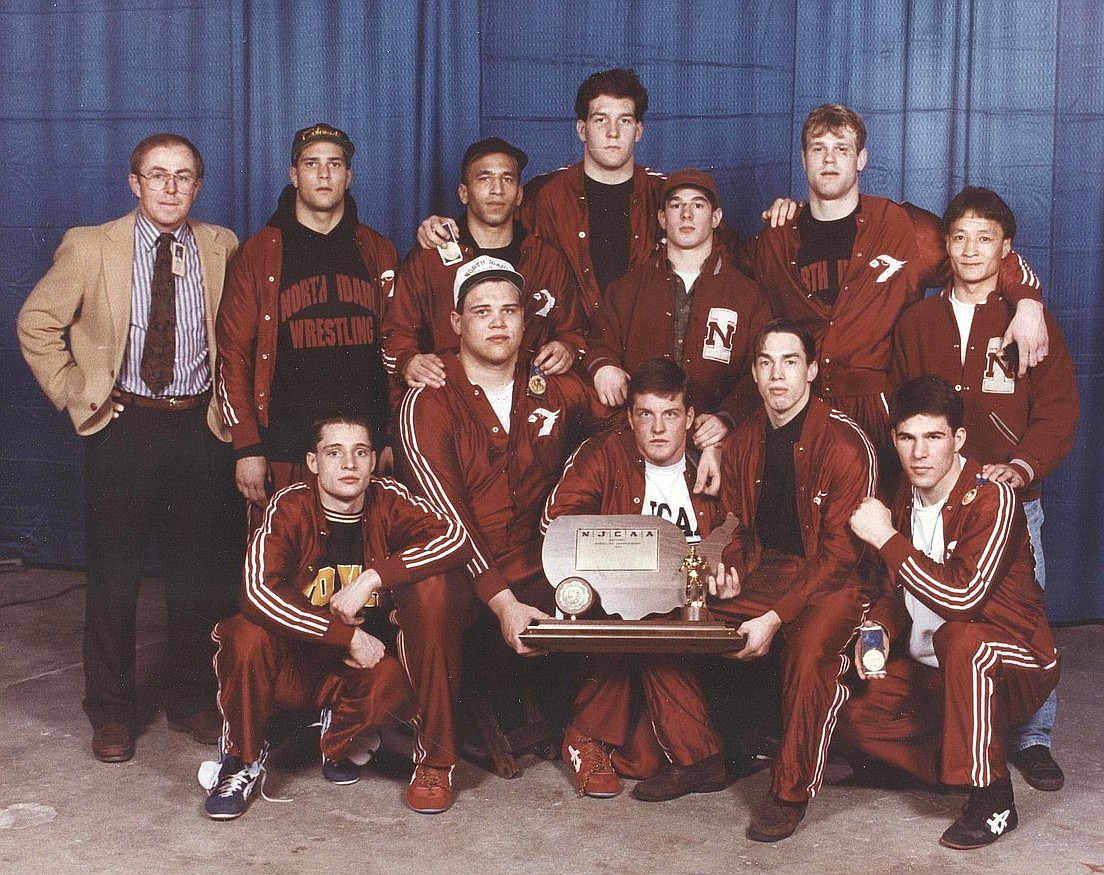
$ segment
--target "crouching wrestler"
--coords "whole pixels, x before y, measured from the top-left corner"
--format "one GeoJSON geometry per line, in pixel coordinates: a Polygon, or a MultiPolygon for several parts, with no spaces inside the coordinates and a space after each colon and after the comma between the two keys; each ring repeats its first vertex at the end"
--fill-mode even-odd
{"type": "Polygon", "coordinates": [[[310,477],[276,492],[253,536],[244,566],[240,613],[218,624],[214,631],[218,702],[224,720],[219,777],[205,805],[209,817],[225,821],[242,815],[262,773],[268,750],[262,730],[273,713],[283,710],[320,707],[322,774],[330,783],[349,784],[358,781],[360,768],[351,751],[378,747],[378,729],[392,721],[409,721],[416,716],[416,703],[403,668],[384,643],[395,639],[388,620],[390,591],[464,564],[472,551],[460,527],[390,477],[372,477],[375,462],[370,429],[365,419],[338,415],[316,421],[305,458],[310,477]]]}
{"type": "Polygon", "coordinates": [[[857,666],[867,675],[865,689],[845,706],[840,716],[840,737],[854,749],[934,783],[968,787],[971,792],[959,818],[942,834],[941,845],[958,850],[987,846],[1018,825],[1006,755],[1006,728],[1033,714],[1058,683],[1058,659],[1046,619],[1042,591],[1036,581],[1025,516],[1012,485],[982,478],[980,464],[958,454],[966,439],[962,397],[941,377],[926,375],[904,382],[895,392],[889,409],[892,437],[908,482],[903,482],[892,511],[875,498],[866,499],[851,517],[850,526],[860,538],[880,551],[888,573],[885,592],[873,606],[870,618],[887,641],[899,643],[884,666],[885,644],[857,666]]]}
{"type": "MultiPolygon", "coordinates": [[[[619,787],[618,775],[640,778],[631,795],[643,801],[665,801],[693,792],[716,792],[728,786],[720,740],[711,723],[697,675],[683,656],[659,654],[620,656],[591,654],[565,735],[565,759],[574,766],[578,790],[589,796],[612,796],[619,787]],[[633,677],[638,677],[645,701],[645,713],[634,727],[632,703],[633,677]]],[[[549,496],[542,521],[543,532],[554,518],[571,514],[642,514],[666,518],[682,530],[689,544],[696,544],[724,521],[724,513],[716,497],[694,492],[697,464],[687,451],[688,437],[695,421],[686,372],[670,359],[660,358],[642,363],[627,383],[627,429],[589,439],[569,458],[560,481],[549,496]]]]}

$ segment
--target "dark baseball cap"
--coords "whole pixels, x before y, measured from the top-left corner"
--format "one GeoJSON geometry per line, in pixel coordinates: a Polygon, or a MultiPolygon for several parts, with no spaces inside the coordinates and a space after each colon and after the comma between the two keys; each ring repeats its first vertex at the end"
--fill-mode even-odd
{"type": "Polygon", "coordinates": [[[327,141],[335,143],[342,149],[347,160],[351,159],[356,149],[346,133],[326,123],[318,123],[297,131],[293,139],[291,164],[295,164],[300,153],[306,146],[319,141],[327,141]]]}
{"type": "Polygon", "coordinates": [[[696,168],[685,168],[668,176],[664,184],[661,201],[665,203],[674,191],[682,187],[692,187],[703,191],[709,198],[714,208],[720,207],[720,200],[716,183],[711,175],[696,168]]]}
{"type": "Polygon", "coordinates": [[[528,155],[522,150],[512,145],[500,137],[489,137],[470,145],[464,153],[461,169],[461,176],[465,172],[468,165],[473,161],[481,157],[491,154],[505,154],[514,158],[518,165],[519,174],[526,166],[528,162],[528,155]]]}

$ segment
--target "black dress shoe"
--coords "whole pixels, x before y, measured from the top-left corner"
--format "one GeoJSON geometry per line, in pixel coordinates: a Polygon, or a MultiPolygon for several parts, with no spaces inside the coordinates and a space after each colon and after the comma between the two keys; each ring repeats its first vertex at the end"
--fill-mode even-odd
{"type": "Polygon", "coordinates": [[[109,763],[125,762],[131,759],[135,752],[135,744],[134,739],[128,727],[121,722],[110,721],[95,729],[92,741],[92,750],[94,755],[99,761],[109,763]]]}
{"type": "Polygon", "coordinates": [[[1011,780],[1008,775],[985,787],[973,790],[959,817],[942,835],[939,843],[948,848],[969,850],[987,846],[1018,826],[1018,816],[1015,808],[1011,780]]]}
{"type": "Polygon", "coordinates": [[[1040,743],[1023,749],[1013,756],[1012,762],[1022,773],[1027,783],[1036,789],[1046,791],[1057,791],[1064,786],[1064,773],[1052,756],[1050,748],[1040,743]]]}
{"type": "Polygon", "coordinates": [[[693,764],[684,766],[668,762],[653,777],[637,783],[630,793],[637,800],[653,802],[671,800],[690,793],[714,792],[725,789],[729,783],[726,773],[723,754],[716,754],[693,764]]]}

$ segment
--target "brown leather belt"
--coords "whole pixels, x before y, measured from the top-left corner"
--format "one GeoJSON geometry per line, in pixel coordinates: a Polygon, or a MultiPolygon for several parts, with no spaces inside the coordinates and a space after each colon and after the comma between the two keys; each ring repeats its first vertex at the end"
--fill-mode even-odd
{"type": "Polygon", "coordinates": [[[152,398],[131,393],[115,388],[112,393],[112,399],[126,406],[132,406],[140,408],[173,411],[186,411],[195,409],[208,404],[211,396],[210,390],[199,395],[183,396],[173,396],[161,398],[152,398]]]}

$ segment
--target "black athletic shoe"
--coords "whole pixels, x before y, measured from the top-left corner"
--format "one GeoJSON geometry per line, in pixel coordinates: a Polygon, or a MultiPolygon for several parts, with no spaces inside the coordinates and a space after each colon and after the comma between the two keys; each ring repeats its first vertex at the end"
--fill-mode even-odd
{"type": "Polygon", "coordinates": [[[323,759],[322,772],[324,778],[331,783],[339,785],[350,785],[356,783],[361,778],[361,768],[346,757],[339,760],[323,759]]]}
{"type": "Polygon", "coordinates": [[[987,846],[1018,826],[1018,816],[1015,808],[1011,780],[1008,775],[986,787],[973,790],[959,817],[942,835],[939,843],[948,848],[969,850],[987,846]]]}
{"type": "Polygon", "coordinates": [[[1050,748],[1040,743],[1023,749],[1013,756],[1012,762],[1022,773],[1027,783],[1036,789],[1046,791],[1057,791],[1064,786],[1064,773],[1052,756],[1050,748]]]}
{"type": "Polygon", "coordinates": [[[210,818],[217,820],[227,820],[234,819],[242,815],[248,806],[250,797],[254,789],[263,778],[263,760],[248,764],[234,756],[227,756],[222,762],[216,786],[211,791],[205,804],[205,811],[210,818]]]}

